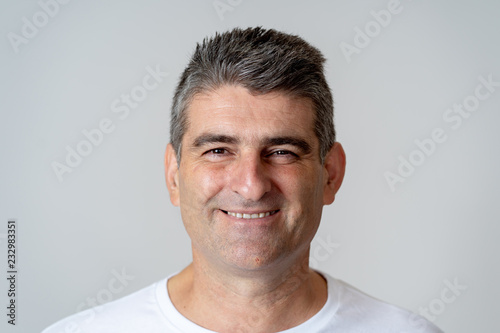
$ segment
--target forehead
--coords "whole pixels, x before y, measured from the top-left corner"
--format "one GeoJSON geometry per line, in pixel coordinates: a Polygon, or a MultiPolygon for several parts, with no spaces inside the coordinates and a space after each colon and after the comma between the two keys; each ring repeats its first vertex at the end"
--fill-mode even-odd
{"type": "Polygon", "coordinates": [[[295,135],[311,139],[316,138],[314,130],[314,122],[315,114],[312,102],[308,99],[296,97],[280,92],[257,95],[250,93],[246,88],[239,86],[224,86],[215,90],[195,95],[187,110],[187,127],[183,137],[193,137],[202,133],[227,134],[244,137],[295,135]]]}

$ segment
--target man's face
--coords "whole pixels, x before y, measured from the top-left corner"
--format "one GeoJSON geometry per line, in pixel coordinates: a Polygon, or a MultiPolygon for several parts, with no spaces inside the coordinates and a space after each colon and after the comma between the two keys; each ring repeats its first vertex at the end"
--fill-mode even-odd
{"type": "Polygon", "coordinates": [[[167,148],[167,182],[173,203],[180,206],[183,222],[192,241],[193,255],[223,265],[242,269],[254,269],[295,259],[307,255],[310,243],[319,225],[323,206],[333,201],[330,169],[327,162],[322,166],[319,156],[319,142],[314,132],[314,113],[311,101],[304,99],[292,98],[284,94],[276,93],[254,96],[241,86],[224,86],[212,92],[196,95],[188,109],[188,124],[182,142],[181,161],[178,169],[172,147],[167,148]]]}

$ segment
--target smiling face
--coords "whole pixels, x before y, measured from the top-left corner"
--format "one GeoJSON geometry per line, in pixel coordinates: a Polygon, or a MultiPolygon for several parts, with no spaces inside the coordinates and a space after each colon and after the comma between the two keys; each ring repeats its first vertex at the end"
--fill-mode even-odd
{"type": "Polygon", "coordinates": [[[238,86],[224,86],[214,91],[196,95],[188,109],[188,124],[182,140],[181,159],[179,169],[173,148],[169,145],[166,155],[166,177],[172,203],[180,206],[182,218],[192,242],[193,256],[221,265],[242,269],[255,269],[308,255],[309,245],[319,225],[323,205],[331,203],[342,180],[344,163],[342,147],[337,143],[332,149],[322,166],[319,155],[319,143],[314,131],[314,110],[309,100],[294,98],[278,93],[253,96],[245,88],[238,86]]]}

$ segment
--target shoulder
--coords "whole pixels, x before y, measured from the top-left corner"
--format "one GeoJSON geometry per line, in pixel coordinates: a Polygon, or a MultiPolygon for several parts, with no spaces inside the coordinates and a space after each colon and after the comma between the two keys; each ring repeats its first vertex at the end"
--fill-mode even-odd
{"type": "Polygon", "coordinates": [[[328,286],[329,296],[335,299],[338,305],[335,317],[336,323],[347,332],[382,332],[387,333],[391,332],[398,333],[442,333],[442,331],[433,324],[421,316],[399,307],[379,300],[370,296],[350,285],[340,280],[334,278],[326,274],[323,274],[328,282],[328,286]]]}
{"type": "Polygon", "coordinates": [[[46,328],[42,333],[85,333],[138,332],[144,330],[146,321],[146,326],[153,325],[158,319],[159,308],[156,299],[156,291],[162,283],[166,285],[166,278],[149,286],[117,300],[95,307],[88,309],[65,318],[46,328]]]}

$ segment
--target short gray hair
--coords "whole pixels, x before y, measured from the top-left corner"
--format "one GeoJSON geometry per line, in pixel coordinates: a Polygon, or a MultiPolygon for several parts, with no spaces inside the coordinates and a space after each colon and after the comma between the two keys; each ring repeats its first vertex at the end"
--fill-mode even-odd
{"type": "Polygon", "coordinates": [[[320,51],[299,37],[274,30],[258,27],[243,29],[237,28],[221,34],[216,33],[214,37],[204,39],[202,43],[197,45],[189,63],[182,74],[174,96],[171,114],[170,140],[176,153],[178,162],[180,161],[182,139],[188,123],[186,110],[196,94],[214,90],[224,85],[241,85],[256,94],[264,94],[272,92],[282,92],[291,96],[307,98],[311,100],[315,109],[315,132],[320,144],[319,154],[322,164],[327,153],[335,141],[335,131],[333,119],[333,98],[324,74],[323,66],[325,59],[320,51]]]}

